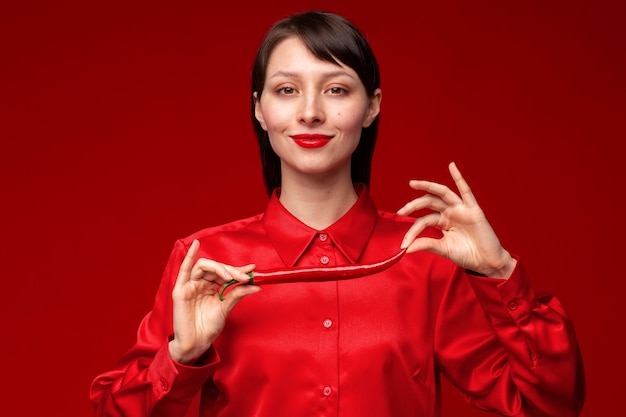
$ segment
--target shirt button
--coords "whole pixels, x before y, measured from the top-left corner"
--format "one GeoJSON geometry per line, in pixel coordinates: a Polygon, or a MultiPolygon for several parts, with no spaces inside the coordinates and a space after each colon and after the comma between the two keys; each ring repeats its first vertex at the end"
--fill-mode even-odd
{"type": "Polygon", "coordinates": [[[333,323],[331,319],[327,319],[323,321],[323,326],[328,329],[329,328],[333,325],[333,323]]]}
{"type": "Polygon", "coordinates": [[[323,389],[323,394],[326,396],[330,396],[332,394],[332,390],[330,386],[325,386],[323,389]]]}
{"type": "Polygon", "coordinates": [[[323,242],[327,241],[328,237],[328,235],[324,233],[320,233],[319,236],[319,240],[323,242]]]}
{"type": "Polygon", "coordinates": [[[320,258],[320,262],[324,265],[327,265],[328,264],[330,260],[329,257],[324,255],[320,258]]]}
{"type": "Polygon", "coordinates": [[[517,308],[519,307],[520,303],[520,301],[519,300],[515,300],[511,302],[510,302],[508,306],[509,309],[513,311],[518,309],[517,308]]]}
{"type": "Polygon", "coordinates": [[[169,388],[169,386],[166,380],[165,379],[161,379],[161,387],[163,391],[167,391],[169,388]]]}

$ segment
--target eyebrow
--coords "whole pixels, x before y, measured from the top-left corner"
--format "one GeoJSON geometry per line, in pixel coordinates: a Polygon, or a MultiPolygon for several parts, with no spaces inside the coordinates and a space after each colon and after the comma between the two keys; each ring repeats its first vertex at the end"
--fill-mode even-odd
{"type": "MultiPolygon", "coordinates": [[[[301,73],[281,70],[274,73],[268,77],[270,79],[278,77],[296,78],[300,78],[301,73]]],[[[346,76],[350,78],[355,78],[351,74],[344,70],[335,70],[337,71],[332,71],[324,73],[323,76],[325,78],[331,78],[341,76],[346,76]]]]}

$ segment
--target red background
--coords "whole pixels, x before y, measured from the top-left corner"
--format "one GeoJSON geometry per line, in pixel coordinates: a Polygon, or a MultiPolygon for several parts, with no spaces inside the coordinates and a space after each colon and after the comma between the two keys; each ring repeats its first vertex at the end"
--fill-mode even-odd
{"type": "MultiPolygon", "coordinates": [[[[249,113],[249,72],[256,48],[271,23],[293,12],[320,7],[344,14],[362,28],[377,54],[382,72],[383,104],[379,142],[374,162],[372,193],[381,208],[394,211],[412,197],[406,181],[413,176],[448,182],[447,162],[456,160],[506,247],[522,256],[538,290],[556,293],[569,310],[575,322],[586,366],[588,397],[583,416],[620,416],[625,386],[624,324],[623,221],[618,204],[624,191],[623,152],[626,89],[624,15],[617,1],[505,1],[385,2],[375,5],[331,1],[227,3],[217,7],[204,2],[131,3],[62,0],[53,2],[5,1],[0,5],[0,177],[2,300],[1,402],[5,416],[91,416],[88,391],[92,378],[109,368],[132,343],[139,320],[148,311],[174,240],[202,228],[262,212],[266,201],[249,113]]],[[[477,416],[447,387],[444,402],[444,415],[477,416]]]]}

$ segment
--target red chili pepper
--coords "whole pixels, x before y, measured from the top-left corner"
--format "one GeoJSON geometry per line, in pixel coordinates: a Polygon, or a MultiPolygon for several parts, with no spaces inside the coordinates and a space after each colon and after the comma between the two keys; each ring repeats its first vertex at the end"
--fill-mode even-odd
{"type": "MultiPolygon", "coordinates": [[[[388,268],[400,260],[407,250],[403,249],[390,258],[371,264],[359,264],[330,267],[285,268],[249,272],[250,279],[247,284],[261,285],[268,284],[306,282],[318,282],[353,279],[377,273],[382,271],[388,268]]],[[[223,285],[219,294],[220,300],[224,300],[223,295],[225,291],[229,286],[240,283],[239,281],[231,280],[223,285]]]]}

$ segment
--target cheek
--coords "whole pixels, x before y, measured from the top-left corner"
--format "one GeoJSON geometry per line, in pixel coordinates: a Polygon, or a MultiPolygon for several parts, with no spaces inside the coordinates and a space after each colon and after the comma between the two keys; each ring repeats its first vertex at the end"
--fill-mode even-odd
{"type": "Polygon", "coordinates": [[[367,112],[363,110],[365,109],[358,107],[360,108],[353,108],[349,109],[339,110],[335,113],[336,123],[341,126],[344,131],[356,131],[360,132],[366,117],[367,112]]]}
{"type": "Polygon", "coordinates": [[[283,106],[276,106],[269,103],[263,107],[263,116],[271,147],[280,156],[282,151],[280,150],[282,142],[280,139],[282,137],[282,133],[288,128],[290,121],[290,116],[283,106]]]}
{"type": "Polygon", "coordinates": [[[284,107],[268,105],[263,107],[263,117],[267,127],[268,131],[274,130],[280,130],[284,128],[290,120],[290,116],[284,107]]]}

